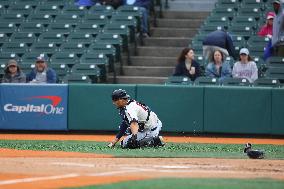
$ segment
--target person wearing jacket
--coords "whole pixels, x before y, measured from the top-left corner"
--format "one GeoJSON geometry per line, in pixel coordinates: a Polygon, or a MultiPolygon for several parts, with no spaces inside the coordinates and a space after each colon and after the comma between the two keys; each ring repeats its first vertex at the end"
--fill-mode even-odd
{"type": "Polygon", "coordinates": [[[225,31],[223,30],[217,30],[210,33],[204,38],[203,43],[203,56],[208,60],[212,57],[212,53],[216,50],[217,50],[221,51],[224,55],[225,56],[231,56],[235,59],[236,59],[235,52],[235,50],[231,36],[225,31]]]}
{"type": "Polygon", "coordinates": [[[200,69],[200,65],[194,59],[194,50],[191,48],[184,48],[181,53],[178,59],[173,76],[184,76],[188,77],[193,81],[198,77],[199,77],[201,73],[200,69]]]}
{"type": "Polygon", "coordinates": [[[149,36],[148,25],[149,21],[148,21],[150,5],[151,5],[151,0],[124,0],[124,5],[129,5],[138,6],[142,12],[142,16],[141,25],[142,29],[143,37],[147,37],[149,36]]]}
{"type": "Polygon", "coordinates": [[[272,42],[272,46],[274,50],[273,56],[284,56],[284,15],[283,2],[279,0],[274,0],[273,3],[273,7],[276,15],[273,21],[273,29],[272,42]]]}
{"type": "Polygon", "coordinates": [[[266,19],[266,23],[263,25],[258,33],[258,36],[263,37],[267,37],[271,38],[272,37],[273,29],[273,20],[275,16],[275,13],[273,12],[268,12],[267,15],[266,19]]]}
{"type": "Polygon", "coordinates": [[[16,60],[12,59],[10,60],[9,60],[4,71],[5,74],[4,75],[2,79],[2,83],[26,83],[26,76],[21,70],[16,60]]]}
{"type": "Polygon", "coordinates": [[[232,74],[234,79],[235,78],[244,78],[248,79],[250,83],[253,83],[257,78],[258,80],[258,69],[255,62],[252,59],[249,54],[249,50],[246,48],[242,48],[240,51],[240,59],[234,64],[232,74]]]}
{"type": "Polygon", "coordinates": [[[57,79],[56,73],[52,68],[48,68],[46,63],[44,57],[40,56],[36,59],[35,67],[27,76],[27,81],[30,83],[42,83],[40,84],[47,83],[56,83],[57,79]]]}
{"type": "Polygon", "coordinates": [[[211,61],[207,66],[205,72],[206,77],[217,78],[218,78],[220,83],[222,83],[225,78],[231,77],[231,67],[229,63],[225,61],[224,62],[224,57],[223,53],[219,50],[215,50],[211,59],[211,61]]]}

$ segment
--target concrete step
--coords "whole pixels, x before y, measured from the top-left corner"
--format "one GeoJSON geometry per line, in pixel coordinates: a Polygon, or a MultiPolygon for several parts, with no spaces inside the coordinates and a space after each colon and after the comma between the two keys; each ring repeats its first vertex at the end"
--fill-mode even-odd
{"type": "Polygon", "coordinates": [[[124,66],[124,75],[127,76],[137,76],[160,77],[167,77],[173,73],[174,67],[164,66],[124,66]]]}
{"type": "Polygon", "coordinates": [[[194,37],[198,30],[197,28],[192,29],[178,28],[164,28],[155,27],[151,28],[151,36],[154,37],[186,37],[190,38],[194,37]]]}
{"type": "MultiPolygon", "coordinates": [[[[164,84],[168,77],[156,77],[134,76],[117,76],[117,83],[126,84],[164,84]]],[[[110,76],[109,81],[110,79],[110,83],[112,83],[112,79],[110,76]]]]}
{"type": "Polygon", "coordinates": [[[163,14],[163,18],[166,19],[204,19],[211,13],[209,12],[203,12],[199,11],[197,12],[181,11],[165,11],[163,14]]]}
{"type": "Polygon", "coordinates": [[[180,53],[182,51],[183,47],[161,47],[157,48],[157,47],[140,46],[139,48],[138,46],[138,55],[140,56],[144,56],[161,57],[177,57],[180,53]]]}
{"type": "Polygon", "coordinates": [[[157,21],[157,25],[158,27],[171,28],[199,28],[203,22],[205,20],[203,19],[158,19],[157,21]]]}
{"type": "MultiPolygon", "coordinates": [[[[142,56],[131,56],[132,64],[132,66],[171,66],[171,67],[175,66],[175,65],[177,61],[177,56],[175,57],[160,57],[142,56]]],[[[126,57],[124,57],[125,63],[126,61],[126,57]]]]}
{"type": "Polygon", "coordinates": [[[215,2],[218,0],[170,0],[168,1],[169,5],[169,9],[167,10],[174,11],[172,10],[181,11],[188,11],[193,12],[206,11],[210,11],[214,8],[215,2]]]}
{"type": "Polygon", "coordinates": [[[145,41],[145,46],[156,46],[173,47],[185,47],[189,45],[192,39],[193,38],[175,37],[152,37],[148,38],[145,38],[144,43],[145,41]]]}

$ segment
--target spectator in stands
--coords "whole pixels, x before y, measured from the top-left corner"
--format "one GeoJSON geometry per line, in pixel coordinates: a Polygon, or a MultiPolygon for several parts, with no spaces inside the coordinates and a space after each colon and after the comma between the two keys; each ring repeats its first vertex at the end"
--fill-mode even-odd
{"type": "Polygon", "coordinates": [[[249,50],[246,48],[242,48],[240,51],[240,56],[239,61],[238,61],[234,64],[232,74],[234,79],[235,78],[244,78],[248,79],[250,83],[253,83],[257,78],[258,80],[258,69],[255,62],[252,59],[249,54],[249,50]]]}
{"type": "Polygon", "coordinates": [[[31,83],[56,83],[57,79],[56,73],[52,68],[48,68],[44,58],[43,56],[38,56],[36,60],[35,67],[27,76],[27,81],[31,83]]]}
{"type": "Polygon", "coordinates": [[[223,30],[217,30],[210,33],[204,38],[203,43],[203,55],[208,61],[212,56],[213,52],[214,52],[217,50],[221,51],[224,55],[225,56],[232,56],[235,60],[236,58],[234,51],[235,53],[235,50],[231,36],[225,31],[223,30]]]}
{"type": "Polygon", "coordinates": [[[75,3],[75,5],[80,6],[89,6],[89,7],[94,5],[96,2],[96,0],[76,0],[75,3]]]}
{"type": "Polygon", "coordinates": [[[219,82],[222,82],[226,78],[231,77],[231,67],[229,63],[225,61],[223,53],[221,50],[215,50],[212,57],[211,56],[211,60],[207,66],[205,70],[205,73],[206,77],[217,78],[219,78],[219,82]]]}
{"type": "Polygon", "coordinates": [[[141,24],[143,35],[143,37],[148,37],[149,35],[148,26],[148,22],[149,12],[151,4],[151,0],[124,0],[124,5],[132,5],[140,7],[140,8],[142,12],[142,20],[141,24]]]}
{"type": "Polygon", "coordinates": [[[273,56],[280,56],[284,57],[284,15],[283,2],[280,2],[280,0],[274,0],[273,3],[273,7],[276,15],[273,21],[273,29],[272,42],[272,46],[274,50],[273,56]]]}
{"type": "Polygon", "coordinates": [[[264,37],[268,37],[270,38],[272,37],[273,25],[273,20],[275,16],[275,13],[273,12],[268,12],[266,19],[266,23],[263,25],[258,33],[258,36],[264,37]]]}
{"type": "Polygon", "coordinates": [[[176,67],[173,75],[176,76],[184,76],[188,77],[193,81],[198,77],[200,76],[200,67],[198,63],[194,59],[194,50],[191,48],[184,48],[178,58],[176,67]]]}
{"type": "Polygon", "coordinates": [[[2,79],[2,83],[26,83],[26,76],[21,70],[16,60],[12,59],[10,60],[9,60],[4,71],[4,75],[2,79]]]}
{"type": "Polygon", "coordinates": [[[100,3],[102,5],[109,5],[113,7],[115,9],[116,9],[123,4],[123,0],[97,0],[97,3],[100,3]]]}

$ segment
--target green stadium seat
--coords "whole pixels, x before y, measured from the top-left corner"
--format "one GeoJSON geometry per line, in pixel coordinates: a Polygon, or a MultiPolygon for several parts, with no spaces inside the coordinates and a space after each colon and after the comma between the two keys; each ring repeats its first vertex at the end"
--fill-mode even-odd
{"type": "Polygon", "coordinates": [[[198,77],[194,82],[195,85],[219,85],[219,83],[218,78],[201,77],[200,77],[198,77]]]}
{"type": "Polygon", "coordinates": [[[101,76],[101,71],[99,67],[97,66],[99,65],[93,64],[77,64],[72,67],[71,72],[73,74],[81,74],[89,76],[89,77],[92,81],[92,83],[97,83],[99,80],[100,74],[101,76]]]}
{"type": "Polygon", "coordinates": [[[20,43],[32,44],[33,43],[37,40],[37,38],[34,33],[28,32],[15,32],[11,35],[10,40],[11,42],[20,43]]]}
{"type": "Polygon", "coordinates": [[[230,23],[230,19],[228,17],[224,16],[220,16],[216,15],[218,16],[209,16],[205,19],[204,24],[205,25],[209,24],[210,25],[228,25],[229,27],[230,23]]]}
{"type": "Polygon", "coordinates": [[[74,4],[68,4],[64,6],[62,10],[62,14],[69,15],[75,15],[84,16],[87,12],[88,11],[86,7],[84,6],[78,6],[74,4]]]}
{"type": "Polygon", "coordinates": [[[11,34],[16,31],[17,31],[17,26],[13,23],[1,23],[0,26],[0,32],[2,33],[11,34]]]}
{"type": "Polygon", "coordinates": [[[22,71],[23,71],[23,73],[27,74],[31,72],[35,67],[35,63],[30,63],[32,64],[28,63],[22,63],[18,65],[20,66],[22,71]]]}
{"type": "Polygon", "coordinates": [[[107,34],[120,35],[122,37],[123,41],[122,41],[123,43],[122,44],[124,49],[128,51],[128,47],[129,43],[130,33],[129,28],[125,25],[118,24],[112,23],[111,24],[107,24],[103,29],[103,33],[107,34]]]}
{"type": "Polygon", "coordinates": [[[265,4],[263,0],[242,0],[240,4],[240,9],[244,7],[247,7],[258,8],[262,10],[266,9],[265,8],[265,4]]]}
{"type": "Polygon", "coordinates": [[[237,0],[218,0],[215,4],[216,9],[217,8],[219,7],[226,8],[232,8],[236,10],[238,9],[239,5],[239,1],[237,0]]]}
{"type": "Polygon", "coordinates": [[[34,7],[40,4],[41,2],[42,1],[32,0],[14,0],[14,4],[19,5],[26,6],[24,5],[29,5],[34,7]]]}
{"type": "Polygon", "coordinates": [[[27,22],[39,23],[44,24],[49,24],[53,22],[53,18],[52,15],[48,14],[44,14],[39,13],[35,14],[30,14],[27,18],[27,22]]]}
{"type": "Polygon", "coordinates": [[[95,14],[104,15],[109,18],[111,17],[114,11],[113,7],[112,6],[100,5],[95,5],[91,7],[90,6],[89,12],[88,10],[89,14],[95,14]]]}
{"type": "Polygon", "coordinates": [[[237,13],[238,16],[242,16],[253,17],[257,20],[262,16],[262,10],[260,8],[256,7],[243,7],[239,9],[237,13]]]}
{"type": "Polygon", "coordinates": [[[222,85],[227,86],[250,86],[250,83],[248,79],[242,78],[227,78],[222,81],[222,85]]]}
{"type": "Polygon", "coordinates": [[[75,14],[60,14],[62,15],[57,15],[54,20],[55,23],[65,24],[69,24],[75,26],[81,22],[81,17],[79,15],[75,14]]]}
{"type": "Polygon", "coordinates": [[[211,16],[216,16],[225,17],[223,16],[230,18],[228,19],[232,19],[236,14],[236,12],[234,8],[232,7],[227,8],[225,7],[218,7],[214,9],[213,9],[211,13],[211,16]]]}
{"type": "Polygon", "coordinates": [[[89,77],[89,76],[81,74],[77,74],[73,73],[75,74],[69,74],[64,77],[63,76],[62,83],[87,83],[85,84],[90,83],[88,84],[92,83],[92,81],[89,77]]]}
{"type": "Polygon", "coordinates": [[[95,24],[101,27],[105,26],[109,21],[109,19],[106,15],[100,14],[89,14],[85,15],[82,19],[82,23],[91,24],[95,24]]]}
{"type": "Polygon", "coordinates": [[[6,42],[8,43],[3,43],[2,48],[1,46],[1,51],[3,52],[10,53],[14,53],[20,56],[25,53],[28,52],[29,48],[27,45],[28,44],[16,42],[6,42]]]}
{"type": "Polygon", "coordinates": [[[207,24],[209,25],[203,25],[199,30],[199,34],[207,34],[217,30],[220,30],[225,29],[225,31],[228,26],[224,25],[214,25],[216,24],[211,25],[207,24]]]}
{"type": "MultiPolygon", "coordinates": [[[[34,33],[38,35],[44,32],[45,32],[46,29],[44,25],[38,22],[31,22],[27,23],[22,23],[19,27],[19,32],[29,32],[34,33]]],[[[1,25],[0,28],[1,30],[1,25]]]]}
{"type": "Polygon", "coordinates": [[[100,26],[96,24],[82,23],[79,24],[75,27],[74,32],[83,33],[89,33],[93,35],[94,36],[95,36],[100,33],[101,33],[101,29],[102,30],[100,26]]]}
{"type": "Polygon", "coordinates": [[[41,4],[43,5],[38,5],[35,9],[35,13],[40,14],[44,14],[57,15],[61,13],[61,10],[59,6],[55,4],[41,4]]]}
{"type": "Polygon", "coordinates": [[[255,35],[251,36],[250,36],[247,42],[249,48],[250,47],[255,46],[259,46],[266,47],[268,42],[269,42],[270,39],[267,37],[262,37],[255,35]]]}
{"type": "Polygon", "coordinates": [[[65,23],[53,23],[49,24],[46,30],[49,32],[54,32],[58,33],[67,34],[71,33],[73,30],[73,28],[71,24],[65,23]]]}
{"type": "Polygon", "coordinates": [[[35,52],[39,54],[46,54],[50,55],[58,51],[58,48],[57,48],[55,43],[43,42],[35,42],[37,43],[33,43],[31,47],[31,52],[35,52]]]}
{"type": "Polygon", "coordinates": [[[73,43],[65,42],[67,43],[63,43],[60,47],[60,51],[63,52],[69,53],[73,53],[79,56],[80,56],[86,52],[86,47],[84,43],[73,43]]]}
{"type": "Polygon", "coordinates": [[[0,3],[1,7],[6,8],[13,4],[14,2],[10,0],[1,0],[0,3]]]}
{"type": "Polygon", "coordinates": [[[73,32],[69,34],[66,40],[67,42],[76,43],[80,43],[89,44],[93,42],[94,40],[93,34],[91,33],[75,32],[73,32]]]}
{"type": "Polygon", "coordinates": [[[69,74],[70,70],[67,64],[54,64],[50,63],[49,65],[48,63],[48,67],[49,67],[55,70],[57,77],[58,80],[57,83],[62,83],[63,78],[67,75],[69,74]]]}
{"type": "Polygon", "coordinates": [[[246,24],[235,24],[231,26],[230,26],[228,30],[228,32],[232,35],[236,35],[240,36],[245,37],[245,39],[249,38],[252,34],[253,35],[254,32],[253,27],[245,25],[246,24]]]}
{"type": "Polygon", "coordinates": [[[62,33],[52,32],[47,32],[43,33],[39,36],[38,40],[39,42],[52,43],[56,43],[54,44],[59,45],[65,42],[66,40],[63,34],[62,33]]]}
{"type": "Polygon", "coordinates": [[[282,81],[283,79],[284,81],[284,67],[268,67],[268,68],[265,73],[265,77],[270,78],[278,79],[282,81]]]}
{"type": "Polygon", "coordinates": [[[183,76],[172,76],[168,77],[168,78],[165,83],[165,85],[191,85],[192,83],[191,79],[187,77],[183,76]]]}
{"type": "Polygon", "coordinates": [[[280,57],[272,56],[273,57],[269,57],[266,61],[267,68],[268,67],[284,67],[284,57],[280,57]]]}
{"type": "Polygon", "coordinates": [[[12,23],[16,25],[20,25],[21,23],[25,22],[25,18],[23,14],[15,13],[9,13],[1,15],[0,20],[1,24],[4,23],[12,23]]]}
{"type": "Polygon", "coordinates": [[[14,14],[20,14],[26,16],[27,16],[32,13],[33,13],[34,9],[33,9],[32,5],[26,4],[28,5],[17,4],[13,4],[15,5],[10,5],[7,10],[7,13],[14,14]]]}
{"type": "Polygon", "coordinates": [[[254,17],[250,16],[237,16],[235,17],[234,17],[231,23],[231,25],[235,25],[235,24],[239,25],[241,24],[249,26],[252,26],[255,30],[257,27],[257,23],[254,17]]]}
{"type": "Polygon", "coordinates": [[[258,79],[254,81],[253,86],[268,87],[280,87],[281,85],[279,80],[278,79],[270,78],[258,78],[258,79]]]}
{"type": "Polygon", "coordinates": [[[6,33],[0,33],[0,46],[4,43],[9,41],[9,38],[6,33]]]}
{"type": "Polygon", "coordinates": [[[53,64],[66,64],[70,67],[72,67],[74,65],[79,63],[79,59],[77,55],[75,53],[61,52],[57,52],[53,54],[50,59],[50,63],[53,64]]]}
{"type": "Polygon", "coordinates": [[[50,5],[56,5],[61,7],[62,9],[65,5],[74,4],[74,0],[42,0],[42,4],[48,5],[52,4],[50,5]]]}
{"type": "Polygon", "coordinates": [[[18,55],[14,53],[10,53],[0,52],[0,65],[1,67],[5,67],[6,63],[11,59],[15,59],[15,60],[19,61],[20,59],[18,55]]]}
{"type": "Polygon", "coordinates": [[[258,57],[263,58],[265,49],[265,46],[251,46],[249,47],[250,55],[253,57],[258,57]]]}

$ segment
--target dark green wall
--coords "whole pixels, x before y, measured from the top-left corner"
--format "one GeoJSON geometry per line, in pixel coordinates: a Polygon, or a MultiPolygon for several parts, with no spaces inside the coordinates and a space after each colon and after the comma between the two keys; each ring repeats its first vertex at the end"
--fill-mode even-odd
{"type": "Polygon", "coordinates": [[[83,84],[69,84],[69,100],[68,107],[69,105],[68,122],[68,129],[73,130],[117,130],[120,123],[118,112],[114,105],[112,103],[111,96],[112,90],[121,88],[126,89],[130,96],[136,97],[136,85],[105,85],[83,84]]]}
{"type": "Polygon", "coordinates": [[[246,133],[263,134],[271,132],[271,89],[269,88],[236,87],[223,87],[206,87],[204,97],[204,131],[207,132],[232,133],[246,133]]]}
{"type": "Polygon", "coordinates": [[[182,86],[176,85],[163,86],[159,85],[137,85],[137,100],[140,100],[146,103],[159,117],[163,124],[163,130],[168,131],[175,131],[179,132],[183,131],[190,132],[203,132],[203,87],[182,86]]]}
{"type": "Polygon", "coordinates": [[[134,98],[147,104],[156,113],[163,123],[162,131],[187,132],[223,133],[248,134],[265,134],[284,135],[284,88],[277,89],[260,87],[240,87],[210,86],[158,85],[122,85],[114,84],[104,85],[100,84],[96,85],[90,84],[69,84],[68,130],[117,130],[120,120],[117,110],[112,103],[110,96],[114,89],[123,88],[134,98]]]}
{"type": "Polygon", "coordinates": [[[272,134],[281,135],[283,135],[284,133],[284,89],[272,89],[272,127],[272,134]]]}

